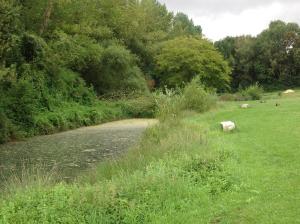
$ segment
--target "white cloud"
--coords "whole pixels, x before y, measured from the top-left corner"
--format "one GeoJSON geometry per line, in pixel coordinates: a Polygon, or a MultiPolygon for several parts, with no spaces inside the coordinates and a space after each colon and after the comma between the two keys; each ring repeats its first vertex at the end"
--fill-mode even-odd
{"type": "Polygon", "coordinates": [[[277,15],[281,13],[281,5],[278,3],[273,3],[272,5],[250,9],[243,11],[239,14],[224,13],[218,16],[212,16],[194,17],[194,22],[201,25],[203,29],[203,33],[209,38],[213,40],[217,40],[222,38],[226,36],[236,36],[245,34],[256,35],[268,26],[269,22],[275,19],[277,15]]]}
{"type": "Polygon", "coordinates": [[[169,9],[175,12],[181,11],[189,15],[194,20],[195,24],[202,26],[203,32],[208,39],[217,40],[229,36],[235,36],[245,34],[256,35],[266,28],[271,21],[279,19],[288,22],[296,22],[300,23],[300,18],[299,14],[300,4],[299,0],[266,0],[264,1],[258,0],[186,0],[160,0],[160,2],[165,3],[169,9]]]}

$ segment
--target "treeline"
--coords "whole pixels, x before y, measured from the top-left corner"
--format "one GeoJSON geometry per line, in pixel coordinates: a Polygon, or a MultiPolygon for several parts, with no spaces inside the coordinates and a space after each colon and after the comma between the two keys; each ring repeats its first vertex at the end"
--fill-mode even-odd
{"type": "Polygon", "coordinates": [[[213,88],[227,89],[229,85],[229,67],[212,43],[202,38],[202,31],[200,26],[196,26],[185,14],[179,13],[175,15],[167,10],[165,6],[154,0],[89,0],[85,1],[73,0],[0,0],[0,141],[18,138],[17,135],[29,135],[47,133],[57,127],[71,127],[91,124],[103,119],[108,114],[115,114],[111,111],[102,111],[108,104],[102,105],[99,111],[97,96],[107,96],[128,94],[133,92],[145,95],[152,89],[167,86],[173,87],[181,86],[199,75],[204,83],[213,88]]]}
{"type": "Polygon", "coordinates": [[[232,80],[231,84],[233,89],[237,89],[246,87],[257,82],[267,89],[280,89],[290,87],[300,87],[300,29],[298,24],[294,23],[285,23],[281,21],[275,21],[269,24],[269,28],[265,30],[256,37],[247,36],[233,37],[228,37],[215,43],[215,46],[222,52],[224,56],[229,62],[232,68],[232,80]]]}

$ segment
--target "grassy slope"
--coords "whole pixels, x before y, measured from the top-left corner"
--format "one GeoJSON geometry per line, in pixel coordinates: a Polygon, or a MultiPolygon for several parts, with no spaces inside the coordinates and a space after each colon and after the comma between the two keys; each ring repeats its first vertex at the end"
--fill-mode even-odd
{"type": "Polygon", "coordinates": [[[227,223],[300,223],[300,191],[299,193],[300,179],[300,98],[296,96],[287,98],[277,99],[272,99],[263,104],[256,102],[251,102],[252,108],[247,110],[239,109],[237,103],[227,104],[223,110],[218,111],[195,117],[188,121],[195,123],[205,123],[212,131],[210,136],[214,141],[215,147],[233,151],[239,162],[233,169],[238,173],[234,174],[239,177],[241,181],[241,185],[245,189],[235,194],[228,195],[226,199],[228,203],[225,209],[227,213],[220,216],[220,220],[227,223]],[[232,120],[236,122],[238,127],[237,131],[231,134],[224,134],[219,132],[217,123],[224,120],[232,120]],[[277,102],[280,103],[279,107],[274,106],[277,102]]]}
{"type": "Polygon", "coordinates": [[[296,188],[300,185],[299,170],[299,131],[300,113],[298,104],[299,98],[295,97],[279,100],[281,107],[275,107],[275,100],[270,100],[265,104],[250,102],[254,107],[246,111],[238,108],[239,103],[225,103],[223,108],[206,114],[190,116],[183,122],[164,123],[157,127],[150,129],[146,134],[140,146],[130,152],[117,163],[113,162],[101,165],[97,171],[84,178],[76,184],[39,185],[18,191],[14,190],[12,194],[5,197],[0,204],[0,223],[163,223],[299,223],[299,193],[296,188]],[[228,119],[236,121],[239,129],[233,133],[222,133],[217,122],[228,119]]]}

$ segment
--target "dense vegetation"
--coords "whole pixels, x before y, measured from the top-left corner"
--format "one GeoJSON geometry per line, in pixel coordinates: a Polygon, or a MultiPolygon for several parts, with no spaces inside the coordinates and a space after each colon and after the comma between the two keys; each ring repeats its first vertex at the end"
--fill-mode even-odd
{"type": "Polygon", "coordinates": [[[258,82],[267,89],[277,89],[291,87],[296,87],[300,85],[300,28],[298,24],[294,23],[285,23],[281,21],[275,21],[270,23],[269,27],[256,37],[247,36],[233,37],[228,37],[215,43],[215,46],[222,52],[224,56],[229,62],[233,69],[232,74],[232,86],[234,89],[243,88],[255,83],[258,82]]]}
{"type": "MultiPolygon", "coordinates": [[[[0,142],[25,136],[40,134],[51,133],[56,130],[62,130],[83,125],[88,125],[102,121],[131,116],[153,116],[154,107],[146,111],[153,103],[153,99],[149,95],[149,89],[167,84],[164,82],[167,70],[156,68],[157,60],[162,45],[167,46],[169,41],[178,38],[185,37],[199,45],[199,50],[207,50],[211,52],[211,67],[216,63],[219,70],[225,69],[223,74],[216,74],[217,77],[225,77],[223,86],[227,85],[228,68],[226,64],[215,50],[212,44],[201,38],[202,34],[201,27],[195,25],[185,14],[181,13],[174,15],[167,10],[165,6],[154,0],[131,1],[123,0],[91,0],[87,1],[41,0],[0,0],[0,137],[0,142]],[[118,102],[98,102],[97,97],[118,99],[118,102]],[[131,96],[129,101],[119,100],[129,95],[131,96]],[[139,98],[133,100],[135,94],[139,98]]],[[[187,82],[200,73],[204,74],[203,60],[204,54],[198,61],[197,69],[191,70],[189,76],[177,81],[179,86],[183,81],[187,82]]],[[[177,62],[181,58],[174,58],[177,62]]]]}

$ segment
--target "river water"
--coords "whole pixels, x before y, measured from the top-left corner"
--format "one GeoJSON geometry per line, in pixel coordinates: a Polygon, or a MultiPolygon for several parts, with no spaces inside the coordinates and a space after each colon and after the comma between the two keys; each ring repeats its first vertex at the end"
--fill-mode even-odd
{"type": "Polygon", "coordinates": [[[152,119],[132,119],[104,124],[99,126],[87,127],[52,135],[34,137],[25,141],[8,143],[0,146],[0,183],[9,178],[13,175],[18,176],[23,175],[24,170],[29,170],[34,167],[38,167],[47,171],[55,169],[59,171],[61,177],[67,180],[71,179],[82,171],[90,168],[96,164],[106,159],[111,159],[123,153],[138,142],[144,130],[148,127],[158,122],[152,119]]]}

